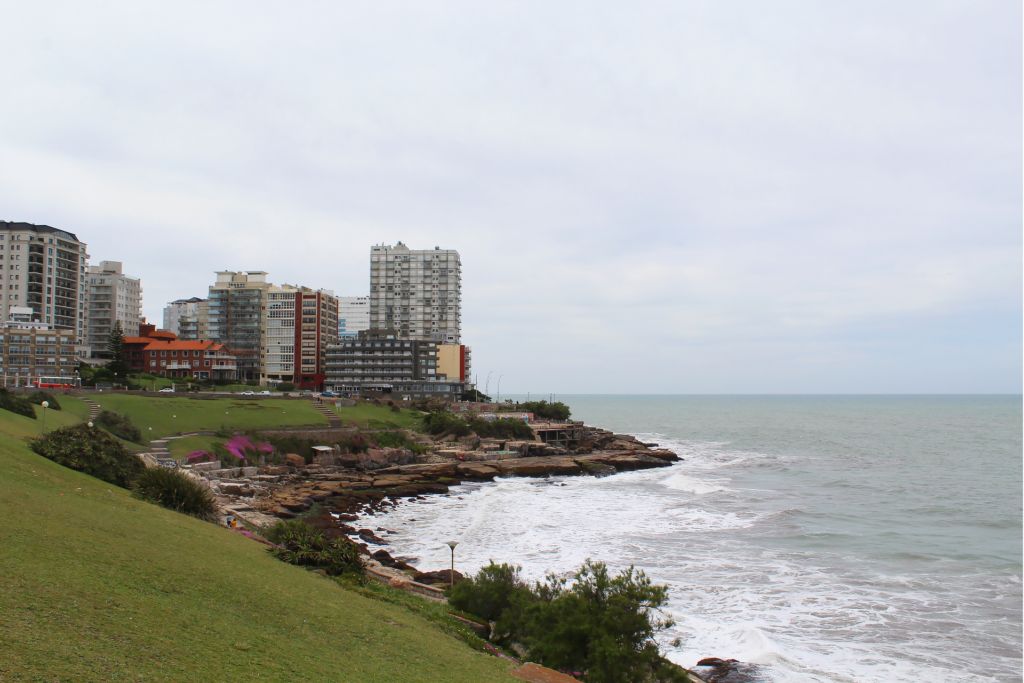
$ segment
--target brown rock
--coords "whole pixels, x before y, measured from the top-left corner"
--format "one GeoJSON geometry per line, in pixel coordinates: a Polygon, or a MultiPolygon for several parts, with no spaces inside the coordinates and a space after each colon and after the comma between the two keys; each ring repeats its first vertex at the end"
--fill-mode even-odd
{"type": "Polygon", "coordinates": [[[487,465],[474,463],[460,463],[457,467],[457,474],[464,478],[487,480],[491,480],[497,475],[498,471],[495,466],[488,464],[487,465]]]}
{"type": "Polygon", "coordinates": [[[578,475],[583,473],[583,469],[573,458],[561,457],[543,457],[537,458],[513,459],[495,462],[503,476],[525,476],[578,475]]]}
{"type": "Polygon", "coordinates": [[[285,460],[286,464],[292,467],[298,468],[305,467],[305,460],[299,455],[290,453],[285,455],[285,460]]]}
{"type": "Polygon", "coordinates": [[[297,515],[284,507],[276,506],[270,509],[270,513],[279,518],[286,519],[292,519],[297,515]]]}

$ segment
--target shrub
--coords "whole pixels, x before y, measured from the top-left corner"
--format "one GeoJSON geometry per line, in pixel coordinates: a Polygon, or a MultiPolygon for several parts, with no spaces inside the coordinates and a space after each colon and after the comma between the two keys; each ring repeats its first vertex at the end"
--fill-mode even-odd
{"type": "Polygon", "coordinates": [[[289,382],[282,382],[277,385],[276,388],[278,391],[285,392],[289,392],[294,390],[294,384],[289,382]]]}
{"type": "Polygon", "coordinates": [[[397,404],[391,403],[390,408],[391,411],[395,413],[401,413],[401,409],[397,404]]]}
{"type": "Polygon", "coordinates": [[[517,603],[530,597],[530,591],[520,577],[521,567],[507,564],[496,565],[491,559],[490,564],[480,569],[476,577],[461,581],[448,591],[449,603],[453,608],[470,613],[487,621],[497,621],[517,603]]]}
{"type": "Polygon", "coordinates": [[[422,424],[429,434],[435,435],[439,435],[447,433],[457,436],[465,436],[469,434],[471,430],[468,424],[458,416],[446,411],[428,413],[423,419],[422,424]]]}
{"type": "Polygon", "coordinates": [[[142,460],[103,430],[82,423],[53,431],[38,439],[32,440],[31,447],[33,451],[61,465],[84,473],[115,485],[128,488],[129,483],[147,469],[142,460]]]}
{"type": "Polygon", "coordinates": [[[281,519],[271,526],[266,528],[262,532],[262,536],[270,542],[281,546],[285,541],[288,534],[294,532],[303,534],[312,527],[304,521],[295,519],[287,520],[281,519]]]}
{"type": "Polygon", "coordinates": [[[260,385],[259,381],[255,380],[249,380],[245,382],[246,387],[247,386],[254,387],[260,386],[260,385]]]}
{"type": "Polygon", "coordinates": [[[36,414],[32,404],[28,399],[23,396],[17,395],[10,392],[4,388],[0,388],[0,408],[17,414],[36,419],[36,414]]]}
{"type": "Polygon", "coordinates": [[[302,528],[294,527],[283,533],[279,548],[271,548],[270,552],[279,559],[290,564],[324,569],[328,575],[336,576],[344,574],[362,575],[363,567],[359,557],[359,548],[349,539],[343,537],[328,539],[323,532],[303,523],[302,528]]]}
{"type": "Polygon", "coordinates": [[[378,432],[370,436],[374,444],[379,447],[398,448],[405,448],[416,453],[422,453],[426,452],[426,447],[420,445],[401,432],[395,431],[388,432],[378,432]]]}
{"type": "Polygon", "coordinates": [[[207,521],[216,521],[218,506],[210,489],[197,479],[175,468],[155,467],[146,469],[139,475],[132,487],[137,497],[143,500],[158,504],[169,509],[207,521]]]}
{"type": "Polygon", "coordinates": [[[533,430],[523,421],[512,419],[501,419],[490,421],[479,418],[472,420],[469,425],[473,432],[484,438],[498,438],[527,439],[531,440],[535,437],[533,430]]]}
{"type": "Polygon", "coordinates": [[[137,443],[141,443],[142,437],[140,430],[132,424],[130,418],[119,414],[109,410],[101,410],[94,422],[102,426],[116,436],[125,440],[137,443]]]}
{"type": "Polygon", "coordinates": [[[38,391],[26,397],[29,402],[36,405],[41,405],[45,400],[48,404],[48,409],[55,410],[61,410],[61,407],[56,397],[41,391],[38,391]]]}
{"type": "Polygon", "coordinates": [[[568,420],[571,414],[569,407],[561,402],[548,403],[545,399],[540,401],[532,401],[519,404],[519,409],[524,411],[533,413],[537,417],[560,420],[568,420]]]}
{"type": "Polygon", "coordinates": [[[523,606],[514,626],[515,634],[527,649],[530,659],[550,668],[583,672],[586,683],[638,683],[650,681],[675,682],[689,681],[685,671],[660,656],[655,635],[675,624],[669,619],[662,620],[657,617],[668,598],[668,586],[655,586],[643,573],[631,567],[612,578],[604,564],[587,561],[574,575],[574,584],[566,589],[566,579],[550,575],[545,584],[537,583],[532,600],[523,606]]]}

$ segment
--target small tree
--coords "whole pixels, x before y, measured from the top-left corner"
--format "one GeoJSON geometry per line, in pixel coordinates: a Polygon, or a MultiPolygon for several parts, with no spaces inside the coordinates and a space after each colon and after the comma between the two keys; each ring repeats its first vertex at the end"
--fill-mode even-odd
{"type": "Polygon", "coordinates": [[[110,355],[111,359],[107,366],[116,378],[122,378],[126,376],[130,368],[127,359],[127,352],[125,344],[123,330],[119,320],[115,320],[114,325],[108,339],[107,350],[110,355]]]}

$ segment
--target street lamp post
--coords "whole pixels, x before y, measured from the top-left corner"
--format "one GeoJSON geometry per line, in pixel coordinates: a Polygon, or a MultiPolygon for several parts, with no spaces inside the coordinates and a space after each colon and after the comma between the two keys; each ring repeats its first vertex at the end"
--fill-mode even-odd
{"type": "Polygon", "coordinates": [[[496,394],[497,402],[500,403],[500,382],[503,376],[504,375],[500,375],[498,381],[497,390],[496,394]]]}
{"type": "Polygon", "coordinates": [[[44,400],[41,404],[43,409],[42,426],[42,433],[45,434],[45,423],[46,411],[49,406],[49,402],[44,400]]]}
{"type": "Polygon", "coordinates": [[[489,396],[489,382],[491,374],[493,374],[493,371],[489,371],[485,384],[485,395],[489,396]]]}
{"type": "Polygon", "coordinates": [[[450,541],[446,543],[451,548],[451,563],[450,586],[453,587],[454,585],[454,550],[458,543],[457,541],[450,541]]]}

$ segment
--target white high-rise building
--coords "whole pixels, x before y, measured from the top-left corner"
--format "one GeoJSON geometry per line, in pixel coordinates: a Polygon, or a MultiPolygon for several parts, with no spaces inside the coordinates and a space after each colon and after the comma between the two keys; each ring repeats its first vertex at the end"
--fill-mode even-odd
{"type": "Polygon", "coordinates": [[[353,338],[358,336],[358,332],[369,329],[370,323],[370,297],[337,297],[339,303],[338,322],[338,338],[353,338]]]}
{"type": "Polygon", "coordinates": [[[182,333],[180,323],[181,318],[195,317],[198,313],[200,304],[204,303],[207,300],[197,297],[193,297],[188,299],[180,299],[175,301],[169,302],[163,311],[163,324],[162,329],[173,333],[181,337],[182,333]]]}
{"type": "Polygon", "coordinates": [[[87,344],[92,347],[94,357],[106,352],[110,333],[116,320],[120,322],[124,337],[138,337],[141,319],[142,291],[140,279],[124,275],[121,262],[101,261],[99,266],[89,266],[86,274],[88,294],[87,319],[87,344]]]}
{"type": "Polygon", "coordinates": [[[435,248],[431,250],[412,250],[399,241],[395,246],[372,246],[371,252],[369,329],[394,330],[395,338],[427,340],[447,344],[460,344],[461,328],[461,260],[457,251],[435,248]]]}

